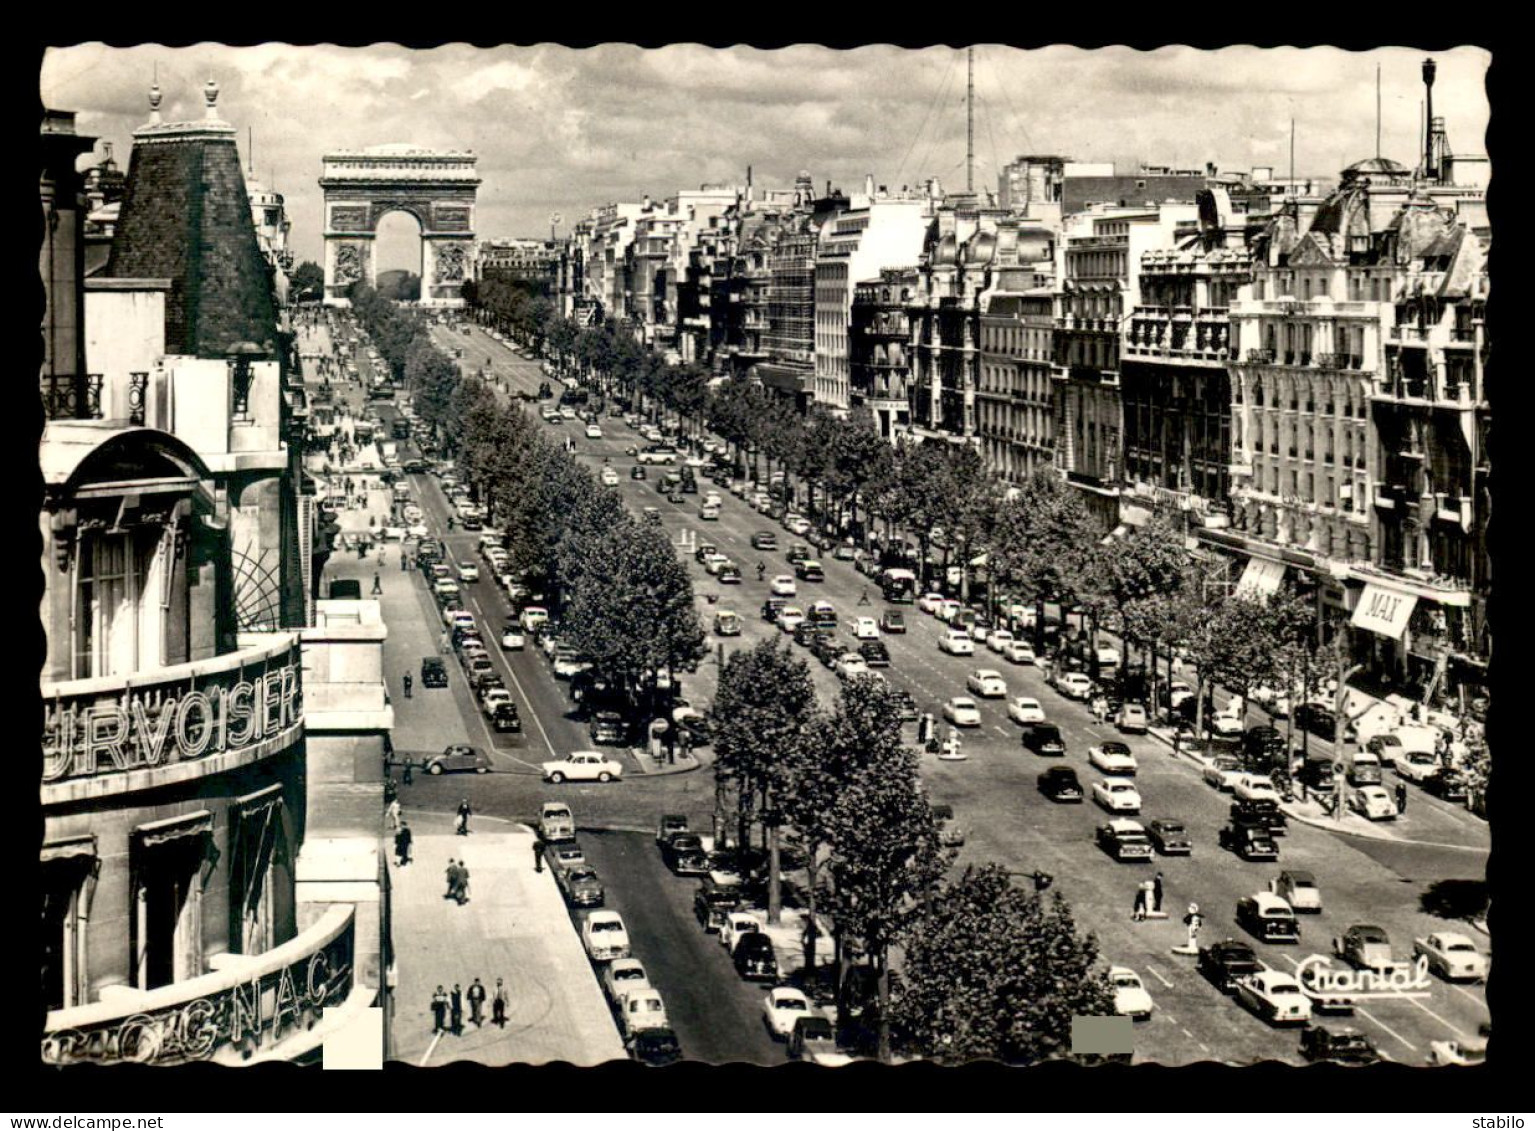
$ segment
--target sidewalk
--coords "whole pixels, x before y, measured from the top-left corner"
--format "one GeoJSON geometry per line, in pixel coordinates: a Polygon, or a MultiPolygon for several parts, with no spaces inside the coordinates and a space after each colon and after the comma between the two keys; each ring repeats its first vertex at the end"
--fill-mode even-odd
{"type": "Polygon", "coordinates": [[[415,861],[402,869],[391,861],[397,970],[394,1034],[397,1059],[419,1066],[466,1060],[493,1065],[562,1061],[585,1067],[626,1056],[602,992],[550,872],[536,873],[532,867],[534,835],[527,827],[477,818],[470,837],[451,834],[449,815],[413,815],[415,861]],[[465,1001],[463,1034],[433,1034],[432,996],[439,983],[450,992],[456,982],[466,990],[476,975],[487,989],[483,1027],[474,1027],[465,1001]],[[448,859],[464,860],[470,869],[470,900],[461,906],[444,898],[448,859]],[[504,1029],[489,1022],[496,977],[503,978],[511,998],[504,1029]]]}

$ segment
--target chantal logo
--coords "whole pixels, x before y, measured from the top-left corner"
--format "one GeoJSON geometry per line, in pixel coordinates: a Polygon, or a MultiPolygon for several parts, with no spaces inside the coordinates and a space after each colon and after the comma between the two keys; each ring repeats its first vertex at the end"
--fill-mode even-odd
{"type": "Polygon", "coordinates": [[[1304,992],[1313,999],[1346,997],[1352,1000],[1417,998],[1429,996],[1431,981],[1426,957],[1420,956],[1412,963],[1397,963],[1388,971],[1334,968],[1326,956],[1313,954],[1301,962],[1297,971],[1297,978],[1304,992]]]}

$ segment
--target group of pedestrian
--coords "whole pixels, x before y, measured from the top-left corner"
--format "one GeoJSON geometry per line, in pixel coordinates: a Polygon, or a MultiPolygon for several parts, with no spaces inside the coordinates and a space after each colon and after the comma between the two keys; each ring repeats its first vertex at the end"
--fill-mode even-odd
{"type": "Polygon", "coordinates": [[[453,900],[460,905],[466,904],[469,900],[469,870],[465,861],[458,861],[450,859],[446,870],[447,882],[447,889],[444,898],[453,900]]]}
{"type": "Polygon", "coordinates": [[[504,1029],[509,1007],[509,995],[502,978],[497,977],[494,993],[488,993],[480,978],[475,977],[466,993],[459,983],[455,983],[450,994],[440,983],[432,996],[431,1005],[434,1018],[433,1034],[448,1032],[455,1036],[462,1036],[464,1025],[464,1002],[468,1003],[471,1023],[478,1029],[484,1025],[484,1004],[489,999],[492,1004],[492,1023],[504,1029]]]}
{"type": "Polygon", "coordinates": [[[1132,921],[1144,921],[1150,913],[1158,914],[1162,913],[1163,893],[1163,874],[1158,872],[1152,880],[1144,881],[1137,886],[1133,906],[1132,921]]]}

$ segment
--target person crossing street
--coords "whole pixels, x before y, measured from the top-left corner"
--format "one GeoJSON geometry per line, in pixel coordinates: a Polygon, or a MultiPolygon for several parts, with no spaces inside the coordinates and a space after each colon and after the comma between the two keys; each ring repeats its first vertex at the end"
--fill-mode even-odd
{"type": "Polygon", "coordinates": [[[408,699],[412,698],[413,676],[408,672],[403,675],[402,681],[404,698],[408,699]]]}

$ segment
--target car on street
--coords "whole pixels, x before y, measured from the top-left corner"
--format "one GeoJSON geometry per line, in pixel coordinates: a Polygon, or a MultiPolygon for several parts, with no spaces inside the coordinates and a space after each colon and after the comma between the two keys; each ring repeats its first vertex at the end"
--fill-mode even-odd
{"type": "Polygon", "coordinates": [[[698,516],[701,521],[718,521],[720,514],[720,509],[718,505],[708,504],[707,503],[699,507],[698,516]]]}
{"type": "Polygon", "coordinates": [[[859,616],[851,619],[848,626],[850,631],[855,638],[862,640],[877,640],[880,634],[878,624],[875,618],[867,616],[859,616]]]}
{"type": "Polygon", "coordinates": [[[1238,981],[1259,972],[1264,968],[1250,945],[1244,941],[1228,938],[1199,949],[1197,971],[1224,993],[1233,993],[1238,981]]]}
{"type": "Polygon", "coordinates": [[[1220,710],[1205,716],[1205,731],[1215,737],[1227,739],[1238,738],[1242,735],[1245,725],[1245,714],[1240,707],[1229,704],[1220,710]]]}
{"type": "Polygon", "coordinates": [[[739,975],[746,979],[773,982],[778,980],[778,966],[774,949],[770,938],[765,933],[751,932],[742,937],[732,952],[734,964],[739,975]]]}
{"type": "Polygon", "coordinates": [[[562,646],[556,649],[552,664],[552,672],[556,679],[568,680],[578,673],[590,669],[592,665],[590,661],[581,656],[575,649],[562,646]]]}
{"type": "Polygon", "coordinates": [[[1466,802],[1468,795],[1467,781],[1464,774],[1459,770],[1451,767],[1441,769],[1422,783],[1422,788],[1427,792],[1445,801],[1458,802],[1466,802]]]}
{"type": "Polygon", "coordinates": [[[520,623],[514,618],[508,618],[503,627],[501,635],[501,647],[505,650],[523,650],[526,645],[526,635],[520,623]]]}
{"type": "Polygon", "coordinates": [[[421,682],[423,687],[430,688],[440,688],[448,686],[448,675],[446,667],[441,657],[424,657],[421,662],[421,682]]]}
{"type": "Polygon", "coordinates": [[[601,439],[603,435],[602,431],[599,425],[595,424],[589,424],[584,431],[585,437],[589,439],[601,439]]]}
{"type": "Polygon", "coordinates": [[[1285,900],[1265,890],[1238,900],[1235,917],[1237,924],[1261,940],[1267,942],[1300,943],[1300,927],[1293,911],[1285,900]]]}
{"type": "Polygon", "coordinates": [[[1192,699],[1194,694],[1192,687],[1186,682],[1179,680],[1170,680],[1163,695],[1170,709],[1178,710],[1186,700],[1192,699]]]}
{"type": "Polygon", "coordinates": [[[1269,881],[1269,891],[1285,900],[1296,913],[1320,914],[1322,910],[1322,900],[1314,875],[1309,871],[1293,869],[1281,871],[1278,877],[1269,881]]]}
{"type": "MultiPolygon", "coordinates": [[[[1395,756],[1394,770],[1399,779],[1413,782],[1421,786],[1438,773],[1442,765],[1439,759],[1433,754],[1421,751],[1405,751],[1395,756]]],[[[1379,741],[1372,738],[1372,743],[1379,741]]]]}
{"type": "Polygon", "coordinates": [[[1220,829],[1218,839],[1220,847],[1230,851],[1248,861],[1269,861],[1279,859],[1279,848],[1267,828],[1244,824],[1230,823],[1220,829]]]}
{"type": "Polygon", "coordinates": [[[1008,704],[1008,717],[1020,724],[1025,725],[1045,722],[1046,718],[1043,708],[1037,699],[1025,696],[1019,696],[1010,700],[1008,704]]]}
{"type": "Polygon", "coordinates": [[[794,566],[797,579],[809,582],[822,582],[825,578],[824,569],[819,561],[812,559],[803,559],[794,566]]]}
{"type": "Polygon", "coordinates": [[[617,1008],[629,993],[649,989],[651,985],[646,971],[640,960],[630,957],[613,959],[603,970],[601,976],[602,985],[610,1002],[617,1008]]]}
{"type": "Polygon", "coordinates": [[[1066,748],[1061,730],[1055,723],[1045,722],[1024,724],[1021,739],[1022,745],[1037,755],[1050,757],[1065,756],[1066,748]]]}
{"type": "MultiPolygon", "coordinates": [[[[725,926],[727,919],[741,904],[742,895],[738,884],[722,884],[706,877],[694,895],[694,910],[700,924],[707,933],[718,933],[725,926]]],[[[688,851],[697,851],[701,853],[701,848],[688,851]]]]}
{"type": "Polygon", "coordinates": [[[952,655],[974,655],[974,643],[967,631],[960,629],[950,629],[939,638],[939,649],[952,655]]]}
{"type": "Polygon", "coordinates": [[[1127,1016],[1136,1021],[1149,1020],[1154,1009],[1154,1004],[1140,977],[1129,967],[1113,966],[1109,969],[1108,976],[1114,996],[1114,1010],[1117,1015],[1127,1016]]]}
{"type": "Polygon", "coordinates": [[[664,844],[675,835],[689,832],[689,819],[683,814],[670,813],[661,815],[658,820],[655,841],[658,847],[664,844]]]}
{"type": "Polygon", "coordinates": [[[775,575],[770,584],[770,592],[775,595],[789,597],[797,595],[797,582],[793,576],[785,574],[775,575]]]}
{"type": "Polygon", "coordinates": [[[1092,787],[1093,799],[1099,806],[1111,812],[1140,813],[1142,801],[1133,781],[1127,778],[1109,777],[1095,782],[1092,787]]]}
{"type": "Polygon", "coordinates": [[[1127,702],[1122,704],[1114,716],[1114,725],[1122,732],[1132,734],[1146,734],[1149,729],[1149,718],[1145,708],[1141,703],[1127,702]]]}
{"type": "Polygon", "coordinates": [[[1037,783],[1038,790],[1051,800],[1058,803],[1079,803],[1083,801],[1083,789],[1074,769],[1064,766],[1053,766],[1038,774],[1037,783]]]}
{"type": "Polygon", "coordinates": [[[1356,924],[1351,926],[1341,935],[1332,940],[1333,954],[1355,968],[1385,974],[1403,966],[1394,958],[1388,933],[1379,926],[1368,924],[1356,924]]]}
{"type": "Polygon", "coordinates": [[[597,751],[578,751],[570,752],[565,758],[543,762],[541,768],[544,780],[557,785],[565,781],[595,781],[606,783],[621,778],[623,771],[621,763],[597,751]]]}
{"type": "Polygon", "coordinates": [[[1055,677],[1054,682],[1055,689],[1067,698],[1080,701],[1085,700],[1091,695],[1093,688],[1092,680],[1085,674],[1078,672],[1062,672],[1055,677]]]}
{"type": "Polygon", "coordinates": [[[967,689],[974,694],[983,698],[1005,698],[1007,694],[1006,682],[998,671],[990,669],[977,669],[967,676],[967,689]]]}
{"type": "Polygon", "coordinates": [[[1441,1040],[1430,1043],[1429,1064],[1433,1066],[1464,1066],[1485,1064],[1488,1042],[1485,1033],[1474,1038],[1441,1040]]]}
{"type": "Polygon", "coordinates": [[[1036,660],[1036,654],[1031,644],[1015,639],[1006,645],[1001,651],[1001,655],[1011,663],[1021,665],[1035,664],[1036,660]]]}
{"type": "Polygon", "coordinates": [[[1308,1061],[1316,1063],[1324,1062],[1355,1066],[1363,1066],[1380,1062],[1380,1055],[1368,1038],[1357,1029],[1349,1028],[1330,1029],[1316,1025],[1310,1025],[1301,1033],[1300,1054],[1308,1061]]]}
{"type": "Polygon", "coordinates": [[[914,722],[918,720],[921,714],[916,701],[909,691],[903,688],[897,688],[892,690],[892,697],[896,703],[900,719],[904,722],[914,722]]]}
{"type": "Polygon", "coordinates": [[[725,920],[719,931],[719,940],[728,953],[733,953],[737,942],[745,935],[762,929],[762,920],[756,910],[730,910],[725,916],[725,920]]]}
{"type": "Polygon", "coordinates": [[[556,881],[568,903],[578,907],[601,907],[605,898],[604,888],[596,872],[590,865],[583,863],[571,867],[554,869],[556,881]]]}
{"type": "Polygon", "coordinates": [[[486,689],[481,695],[481,706],[483,714],[488,718],[493,717],[497,709],[504,706],[514,706],[514,701],[509,691],[503,687],[492,687],[486,689]]]}
{"type": "Polygon", "coordinates": [[[490,716],[492,730],[497,733],[520,733],[522,729],[522,724],[520,716],[515,704],[509,702],[498,705],[490,716]]]}
{"type": "Polygon", "coordinates": [[[859,654],[870,668],[890,666],[890,658],[888,649],[882,641],[876,640],[865,640],[858,648],[859,654]]]}
{"type": "Polygon", "coordinates": [[[1157,818],[1147,824],[1147,835],[1158,852],[1165,856],[1182,855],[1187,856],[1192,854],[1192,840],[1184,822],[1166,818],[1157,818]]]}
{"type": "Polygon", "coordinates": [[[1219,754],[1202,769],[1201,776],[1205,783],[1222,792],[1229,792],[1233,790],[1237,779],[1245,773],[1241,761],[1235,755],[1219,754]]]}
{"type": "Polygon", "coordinates": [[[942,712],[945,719],[956,726],[967,727],[978,727],[982,725],[982,717],[976,702],[968,697],[953,697],[944,703],[942,712]]]}
{"type": "Polygon", "coordinates": [[[625,745],[627,738],[627,727],[622,715],[613,710],[600,710],[595,712],[589,725],[589,731],[592,742],[599,745],[625,745]]]}
{"type": "Polygon", "coordinates": [[[921,595],[915,602],[917,608],[921,611],[930,615],[936,615],[938,607],[947,599],[943,594],[936,592],[929,592],[921,595]]]}
{"type": "Polygon", "coordinates": [[[752,535],[751,543],[755,550],[770,552],[776,552],[777,548],[776,534],[771,531],[758,531],[752,535]]]}
{"type": "Polygon", "coordinates": [[[1137,762],[1128,745],[1122,742],[1110,740],[1089,748],[1088,755],[1089,764],[1107,774],[1125,776],[1135,776],[1138,767],[1137,762]]]}
{"type": "Polygon", "coordinates": [[[717,580],[722,584],[741,584],[743,579],[740,568],[734,564],[727,562],[719,568],[716,574],[717,580]]]}
{"type": "Polygon", "coordinates": [[[642,990],[634,989],[625,994],[618,1008],[620,1033],[626,1043],[631,1042],[642,1030],[669,1028],[664,1001],[656,989],[651,987],[642,990]]]}
{"type": "Polygon", "coordinates": [[[1098,826],[1094,834],[1098,847],[1119,862],[1151,862],[1153,855],[1153,848],[1143,826],[1137,821],[1126,819],[1115,819],[1098,826]]]}
{"type": "Polygon", "coordinates": [[[490,772],[491,767],[490,758],[479,748],[463,744],[453,744],[446,747],[442,753],[428,757],[424,761],[422,767],[427,773],[435,776],[448,772],[473,772],[482,774],[490,772]]]}
{"type": "Polygon", "coordinates": [[[1467,935],[1456,932],[1443,931],[1414,939],[1414,958],[1426,958],[1429,969],[1447,981],[1481,981],[1487,977],[1487,962],[1467,935]]]}
{"type": "Polygon", "coordinates": [[[851,1062],[852,1058],[838,1049],[831,1020],[817,1014],[797,1019],[788,1039],[788,1054],[790,1059],[809,1062],[821,1067],[837,1067],[851,1062]]]}
{"type": "Polygon", "coordinates": [[[1346,796],[1347,810],[1362,815],[1372,821],[1394,820],[1398,815],[1395,803],[1384,787],[1377,785],[1366,785],[1347,791],[1346,796]]]}
{"type": "Polygon", "coordinates": [[[1281,971],[1266,967],[1237,981],[1235,991],[1237,1001],[1260,1018],[1272,1025],[1293,1024],[1308,1024],[1311,1018],[1311,1003],[1296,978],[1281,971]]]}
{"type": "Polygon", "coordinates": [[[1000,655],[1004,655],[1006,650],[1014,641],[1014,634],[1006,628],[997,627],[990,630],[985,639],[985,645],[991,651],[1000,655]]]}
{"type": "Polygon", "coordinates": [[[805,615],[802,609],[796,606],[784,605],[777,611],[776,622],[781,632],[793,634],[801,624],[805,623],[805,615]]]}
{"type": "Polygon", "coordinates": [[[458,564],[457,571],[459,582],[477,582],[480,578],[479,566],[475,562],[463,561],[458,564]]]}
{"type": "Polygon", "coordinates": [[[586,951],[593,961],[603,962],[630,956],[630,941],[624,921],[618,912],[609,910],[598,910],[590,913],[582,924],[581,935],[586,951]]]}
{"type": "Polygon", "coordinates": [[[520,621],[524,631],[531,633],[549,622],[549,614],[546,608],[536,605],[530,605],[523,608],[520,615],[520,621]]]}
{"type": "Polygon", "coordinates": [[[620,478],[617,472],[611,466],[603,469],[601,476],[601,481],[604,486],[615,487],[619,485],[620,478]]]}
{"type": "Polygon", "coordinates": [[[1330,741],[1335,737],[1336,717],[1332,709],[1322,704],[1308,702],[1297,705],[1292,713],[1295,726],[1323,739],[1330,741]]]}
{"type": "Polygon", "coordinates": [[[884,633],[906,633],[906,626],[903,611],[896,609],[888,609],[880,615],[879,626],[884,633]]]}
{"type": "Polygon", "coordinates": [[[714,630],[717,635],[724,637],[737,636],[741,635],[743,628],[743,621],[739,614],[731,610],[718,610],[714,618],[714,630]]]}
{"type": "Polygon", "coordinates": [[[810,1000],[804,992],[791,986],[775,986],[765,995],[762,1006],[764,1022],[771,1036],[778,1040],[787,1040],[800,1020],[813,1016],[816,1012],[810,1000]]]}
{"type": "Polygon", "coordinates": [[[629,474],[632,480],[646,480],[648,477],[648,473],[645,467],[639,464],[632,466],[629,474]]]}
{"type": "Polygon", "coordinates": [[[546,802],[542,804],[537,830],[541,841],[552,843],[573,838],[575,834],[575,827],[572,813],[568,805],[560,802],[546,802]]]}
{"type": "Polygon", "coordinates": [[[867,663],[861,655],[855,652],[845,652],[838,659],[833,670],[839,679],[846,680],[857,675],[870,675],[867,663]]]}
{"type": "Polygon", "coordinates": [[[785,554],[787,561],[792,565],[796,565],[800,562],[810,558],[811,554],[808,546],[796,543],[797,544],[791,544],[785,554]]]}
{"type": "Polygon", "coordinates": [[[1282,799],[1269,774],[1243,773],[1234,780],[1231,791],[1236,800],[1248,802],[1267,801],[1277,805],[1282,799]]]}

